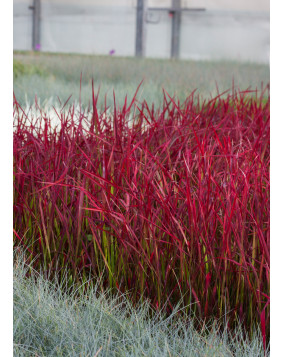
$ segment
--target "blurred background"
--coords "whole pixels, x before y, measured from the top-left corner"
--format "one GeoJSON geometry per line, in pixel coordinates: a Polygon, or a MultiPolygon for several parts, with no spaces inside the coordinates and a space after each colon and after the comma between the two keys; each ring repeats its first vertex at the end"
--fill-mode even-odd
{"type": "Polygon", "coordinates": [[[269,57],[270,37],[269,0],[79,0],[14,0],[13,29],[14,65],[14,91],[20,101],[33,101],[35,94],[43,100],[59,97],[64,100],[71,94],[78,100],[80,74],[82,73],[81,99],[86,105],[91,97],[90,80],[94,77],[97,90],[100,84],[103,94],[116,90],[118,101],[122,101],[125,95],[133,94],[140,81],[144,79],[140,98],[159,103],[162,99],[162,87],[183,101],[195,88],[202,97],[217,95],[217,84],[220,91],[229,90],[233,85],[243,90],[250,88],[255,89],[269,84],[269,57]]]}
{"type": "Polygon", "coordinates": [[[34,16],[39,16],[38,24],[40,35],[35,47],[43,51],[54,52],[96,54],[115,54],[119,56],[135,56],[137,14],[139,2],[144,4],[145,47],[144,56],[149,57],[170,58],[175,16],[179,21],[179,57],[183,59],[205,60],[220,59],[251,61],[269,64],[269,0],[163,0],[54,0],[14,0],[14,50],[32,50],[34,16]],[[178,6],[181,10],[181,15],[177,15],[178,6]],[[37,14],[37,7],[41,8],[37,14]]]}

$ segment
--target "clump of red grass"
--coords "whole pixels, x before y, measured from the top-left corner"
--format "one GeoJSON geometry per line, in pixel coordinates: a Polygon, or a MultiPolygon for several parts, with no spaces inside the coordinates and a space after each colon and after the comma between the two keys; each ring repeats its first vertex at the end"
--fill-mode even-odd
{"type": "Polygon", "coordinates": [[[269,334],[269,228],[270,224],[269,207],[269,134],[270,122],[269,99],[263,101],[263,91],[258,98],[247,91],[219,97],[201,103],[195,99],[193,94],[181,105],[165,93],[163,107],[155,109],[144,102],[138,105],[134,98],[128,107],[126,98],[123,108],[115,106],[111,114],[106,109],[99,113],[96,105],[98,97],[93,94],[93,107],[75,114],[74,105],[56,113],[61,125],[54,128],[45,113],[29,118],[14,98],[14,242],[29,248],[30,257],[40,256],[34,264],[38,268],[40,263],[51,272],[58,262],[60,267],[69,267],[71,280],[87,279],[89,273],[104,276],[104,285],[131,292],[132,301],[147,297],[157,309],[165,303],[170,307],[182,298],[201,319],[220,318],[226,312],[231,326],[239,319],[252,334],[254,324],[261,324],[264,342],[269,334]]]}

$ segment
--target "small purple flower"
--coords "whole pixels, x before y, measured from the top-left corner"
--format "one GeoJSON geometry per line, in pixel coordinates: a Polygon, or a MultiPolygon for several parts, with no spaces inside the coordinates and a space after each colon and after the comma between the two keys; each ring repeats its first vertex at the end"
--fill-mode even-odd
{"type": "Polygon", "coordinates": [[[115,51],[116,50],[112,49],[109,51],[109,55],[113,56],[111,55],[115,54],[115,51]]]}
{"type": "Polygon", "coordinates": [[[39,51],[41,47],[41,45],[40,44],[36,44],[35,46],[35,50],[39,51]]]}

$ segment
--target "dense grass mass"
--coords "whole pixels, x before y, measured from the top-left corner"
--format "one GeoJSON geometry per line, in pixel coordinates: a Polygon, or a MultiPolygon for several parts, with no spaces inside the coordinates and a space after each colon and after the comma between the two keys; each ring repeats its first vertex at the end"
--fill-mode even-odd
{"type": "MultiPolygon", "coordinates": [[[[219,332],[217,324],[213,324],[207,328],[204,324],[202,333],[196,332],[190,317],[183,313],[181,317],[177,306],[168,317],[162,311],[158,313],[152,311],[148,302],[138,303],[134,309],[126,296],[114,296],[107,290],[102,293],[98,281],[92,285],[88,285],[87,290],[83,295],[77,286],[72,286],[66,291],[66,280],[62,279],[51,282],[32,270],[31,265],[26,263],[23,252],[14,251],[14,312],[13,316],[14,340],[14,356],[75,356],[91,357],[96,356],[151,357],[163,357],[177,356],[184,357],[251,357],[264,357],[264,351],[260,331],[256,330],[251,340],[245,338],[240,328],[232,335],[225,329],[223,334],[219,332]]],[[[265,356],[270,356],[268,351],[265,356]]]]}
{"type": "MultiPolygon", "coordinates": [[[[31,104],[34,100],[35,94],[42,104],[57,105],[57,95],[63,103],[72,94],[72,100],[81,101],[83,106],[87,106],[91,101],[91,78],[94,78],[95,91],[100,85],[101,93],[107,94],[107,103],[113,107],[114,103],[112,93],[115,89],[116,102],[122,106],[126,95],[134,93],[140,81],[144,79],[143,85],[138,95],[137,99],[141,101],[146,100],[148,104],[154,103],[156,107],[162,105],[163,99],[162,87],[172,96],[176,95],[182,103],[196,89],[201,98],[205,99],[217,96],[217,85],[219,92],[224,92],[233,86],[238,90],[244,90],[265,87],[269,82],[269,66],[251,63],[196,61],[183,61],[148,59],[126,58],[107,56],[73,55],[45,53],[23,52],[14,52],[14,89],[17,99],[23,106],[27,100],[31,104]],[[82,74],[81,91],[79,86],[81,73],[82,74]]],[[[104,96],[100,96],[98,103],[99,107],[104,104],[104,96]]]]}
{"type": "Polygon", "coordinates": [[[34,111],[25,113],[14,97],[14,243],[28,248],[28,259],[40,256],[32,265],[37,271],[41,267],[55,275],[58,266],[68,269],[69,283],[86,282],[89,276],[104,277],[101,282],[101,289],[109,288],[118,289],[120,293],[129,292],[133,305],[142,299],[148,299],[157,310],[166,304],[168,315],[180,301],[201,320],[223,319],[224,314],[229,328],[236,327],[239,320],[251,336],[255,326],[260,325],[264,346],[269,338],[269,224],[269,94],[263,102],[263,93],[236,92],[225,97],[220,96],[205,102],[199,101],[192,95],[182,104],[176,102],[164,92],[163,105],[159,108],[149,107],[145,101],[139,105],[134,99],[128,104],[126,98],[123,106],[98,110],[98,94],[93,90],[92,107],[85,110],[66,104],[56,112],[60,125],[54,126],[48,116],[35,105],[34,111]]]}

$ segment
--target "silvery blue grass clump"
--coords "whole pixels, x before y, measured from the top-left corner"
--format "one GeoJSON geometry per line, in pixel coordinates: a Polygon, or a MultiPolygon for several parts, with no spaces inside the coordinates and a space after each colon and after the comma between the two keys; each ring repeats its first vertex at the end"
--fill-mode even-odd
{"type": "Polygon", "coordinates": [[[24,253],[20,250],[14,250],[14,356],[92,356],[144,356],[151,357],[164,356],[201,357],[205,356],[226,357],[248,357],[264,356],[264,353],[259,330],[254,333],[252,340],[244,339],[241,327],[232,335],[227,332],[220,333],[215,323],[207,326],[201,335],[193,327],[192,320],[177,315],[178,305],[167,319],[162,313],[150,314],[150,307],[148,303],[140,303],[134,308],[128,301],[126,296],[114,296],[108,291],[101,292],[99,281],[81,293],[82,286],[69,288],[66,280],[62,279],[60,283],[56,279],[52,282],[41,274],[36,273],[26,261],[24,253]]]}

